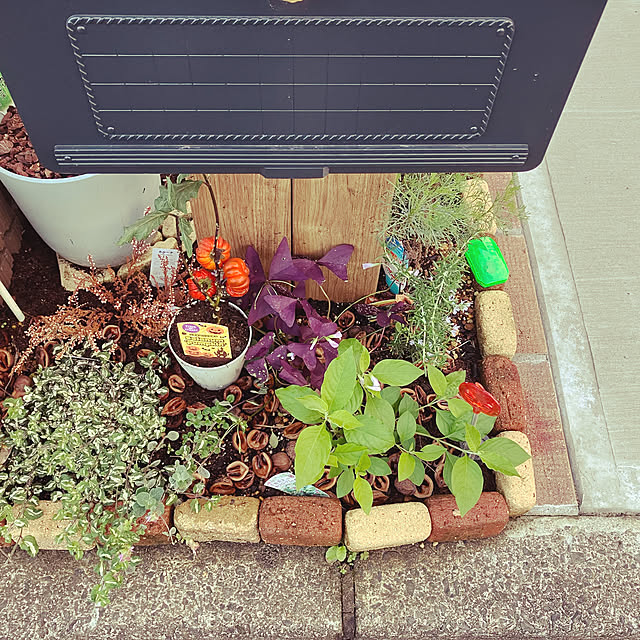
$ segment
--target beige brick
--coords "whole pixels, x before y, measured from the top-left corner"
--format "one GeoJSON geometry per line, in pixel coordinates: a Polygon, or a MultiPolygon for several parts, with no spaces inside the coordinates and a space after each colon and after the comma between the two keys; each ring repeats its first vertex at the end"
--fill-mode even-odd
{"type": "Polygon", "coordinates": [[[368,515],[361,509],[355,509],[347,512],[345,516],[345,544],[350,551],[358,552],[411,544],[423,541],[428,538],[431,532],[431,519],[427,508],[422,502],[409,502],[397,504],[389,504],[373,507],[368,515]]]}
{"type": "MultiPolygon", "coordinates": [[[[510,517],[517,517],[531,510],[536,504],[536,490],[533,461],[531,458],[515,468],[521,476],[508,476],[496,471],[496,484],[498,492],[502,494],[507,504],[510,517]]],[[[528,437],[523,433],[515,431],[505,431],[498,434],[497,438],[506,438],[518,444],[531,455],[531,448],[528,437]]]]}
{"type": "Polygon", "coordinates": [[[193,540],[202,542],[213,541],[221,541],[245,543],[255,543],[260,542],[258,527],[258,514],[260,503],[258,499],[250,497],[224,496],[208,510],[205,505],[206,500],[200,500],[201,508],[199,512],[195,513],[192,508],[192,500],[188,500],[177,507],[174,512],[174,524],[182,535],[193,540]]]}
{"type": "MultiPolygon", "coordinates": [[[[16,542],[20,537],[21,532],[23,538],[28,535],[33,536],[36,540],[40,549],[47,550],[66,550],[68,546],[63,542],[57,542],[55,538],[62,533],[72,520],[54,520],[54,515],[56,515],[60,509],[61,505],[59,502],[39,501],[39,508],[43,511],[43,515],[39,518],[28,523],[27,527],[22,529],[12,528],[12,537],[16,542]]],[[[14,514],[19,515],[23,507],[17,506],[14,509],[14,514]]],[[[82,549],[91,549],[94,545],[88,546],[83,544],[82,549]]]]}
{"type": "Polygon", "coordinates": [[[480,349],[483,356],[494,355],[501,355],[511,359],[515,355],[517,348],[517,336],[512,307],[509,295],[505,291],[491,290],[476,292],[475,303],[476,325],[480,349]]]}
{"type": "Polygon", "coordinates": [[[480,208],[481,205],[484,209],[486,219],[484,231],[494,236],[497,231],[496,221],[492,211],[493,203],[489,187],[486,181],[481,178],[474,178],[467,181],[462,193],[462,197],[474,208],[480,208]]]}

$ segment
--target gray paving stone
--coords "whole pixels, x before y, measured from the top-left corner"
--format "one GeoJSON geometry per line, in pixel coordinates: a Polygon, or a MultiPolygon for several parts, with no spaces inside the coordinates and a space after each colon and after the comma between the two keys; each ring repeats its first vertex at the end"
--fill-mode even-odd
{"type": "Polygon", "coordinates": [[[0,563],[0,604],[3,620],[0,630],[0,640],[245,640],[276,638],[280,640],[333,640],[342,636],[340,574],[326,563],[323,549],[213,543],[201,545],[195,558],[186,547],[140,549],[142,562],[123,588],[113,593],[111,606],[102,611],[97,622],[87,595],[95,577],[93,570],[94,554],[89,552],[82,561],[76,562],[65,552],[43,552],[33,559],[19,552],[10,564],[0,563]]]}
{"type": "Polygon", "coordinates": [[[501,535],[489,540],[406,547],[398,549],[372,552],[368,560],[357,565],[355,572],[355,587],[357,640],[395,640],[406,638],[414,640],[532,640],[537,639],[588,640],[636,640],[640,638],[640,519],[591,517],[571,518],[537,518],[525,517],[511,522],[501,535]]]}

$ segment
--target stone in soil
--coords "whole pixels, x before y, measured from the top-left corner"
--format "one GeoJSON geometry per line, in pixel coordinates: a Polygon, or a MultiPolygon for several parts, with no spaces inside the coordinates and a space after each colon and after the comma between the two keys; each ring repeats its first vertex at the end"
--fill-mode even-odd
{"type": "Polygon", "coordinates": [[[475,299],[476,325],[481,352],[483,356],[500,355],[510,359],[515,355],[517,347],[517,335],[510,298],[506,291],[486,290],[477,293],[475,299]]]}
{"type": "MultiPolygon", "coordinates": [[[[533,461],[531,458],[515,468],[521,476],[509,476],[496,472],[496,484],[498,492],[502,494],[507,504],[510,517],[517,517],[531,510],[536,504],[536,490],[533,461]]],[[[505,431],[496,436],[509,439],[521,446],[531,456],[531,447],[526,434],[515,431],[505,431]]]]}
{"type": "Polygon", "coordinates": [[[357,552],[400,546],[421,542],[429,537],[431,530],[431,522],[429,510],[422,502],[407,502],[396,504],[389,504],[373,507],[368,515],[361,509],[353,509],[345,514],[345,544],[350,551],[357,552]]]}
{"type": "Polygon", "coordinates": [[[504,528],[509,520],[508,508],[503,496],[495,492],[483,492],[477,504],[462,517],[453,495],[438,495],[427,498],[425,502],[429,510],[431,517],[432,530],[428,538],[429,542],[443,542],[491,537],[499,534],[504,528]]]}
{"type": "Polygon", "coordinates": [[[258,514],[260,502],[257,498],[233,496],[224,496],[210,509],[206,508],[206,500],[200,500],[202,506],[197,514],[191,508],[192,499],[177,506],[174,512],[174,525],[183,536],[199,542],[218,541],[246,543],[256,543],[261,541],[258,529],[258,514]]]}
{"type": "Polygon", "coordinates": [[[512,361],[503,356],[496,355],[494,356],[486,356],[481,363],[481,379],[484,386],[500,403],[501,410],[494,427],[494,432],[511,431],[526,431],[525,405],[522,387],[517,367],[512,361]]]}
{"type": "Polygon", "coordinates": [[[340,543],[342,536],[342,509],[340,501],[329,498],[292,496],[275,496],[266,498],[261,505],[259,516],[259,527],[262,540],[267,543],[272,544],[307,546],[332,546],[340,543]]]}

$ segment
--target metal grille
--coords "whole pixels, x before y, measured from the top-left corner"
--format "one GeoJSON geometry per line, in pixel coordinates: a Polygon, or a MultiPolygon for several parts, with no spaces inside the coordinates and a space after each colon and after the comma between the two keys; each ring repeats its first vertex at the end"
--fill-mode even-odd
{"type": "Polygon", "coordinates": [[[196,141],[245,141],[278,143],[467,140],[481,135],[486,129],[512,40],[513,22],[502,18],[379,18],[165,17],[72,16],[68,21],[68,32],[99,132],[113,140],[196,141]]]}

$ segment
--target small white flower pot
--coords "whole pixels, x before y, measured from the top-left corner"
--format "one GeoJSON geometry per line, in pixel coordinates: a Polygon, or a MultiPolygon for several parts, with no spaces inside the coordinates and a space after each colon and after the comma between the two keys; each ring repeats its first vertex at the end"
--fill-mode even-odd
{"type": "MultiPolygon", "coordinates": [[[[198,385],[207,390],[219,390],[224,389],[235,382],[240,376],[244,364],[246,353],[251,342],[252,334],[252,329],[249,325],[249,334],[246,346],[242,352],[233,360],[223,365],[208,367],[198,366],[187,363],[179,356],[173,348],[169,337],[169,333],[175,321],[175,318],[167,330],[167,339],[171,352],[182,368],[194,381],[198,385]]],[[[238,307],[231,303],[227,303],[246,318],[246,314],[238,307]]]]}
{"type": "Polygon", "coordinates": [[[151,205],[157,196],[160,179],[159,175],[113,174],[90,174],[58,179],[44,179],[21,176],[0,167],[0,179],[35,230],[56,253],[73,263],[89,267],[88,254],[92,258],[97,267],[118,266],[125,262],[131,253],[131,245],[118,246],[117,242],[126,226],[130,225],[142,216],[146,207],[151,205]]]}

